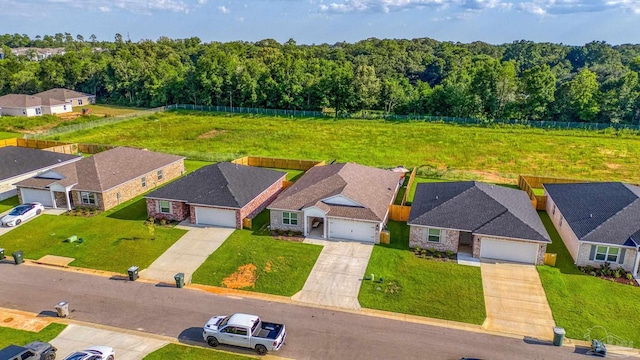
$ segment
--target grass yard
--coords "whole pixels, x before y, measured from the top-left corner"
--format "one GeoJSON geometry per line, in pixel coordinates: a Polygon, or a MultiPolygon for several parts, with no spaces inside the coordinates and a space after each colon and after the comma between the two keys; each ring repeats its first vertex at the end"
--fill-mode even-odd
{"type": "Polygon", "coordinates": [[[187,173],[189,173],[199,169],[205,166],[214,164],[212,162],[193,160],[189,160],[185,159],[184,162],[185,168],[187,173]]]}
{"type": "Polygon", "coordinates": [[[19,203],[18,196],[14,196],[1,201],[0,202],[0,213],[2,213],[18,205],[19,205],[19,203]]]}
{"type": "Polygon", "coordinates": [[[403,165],[407,167],[422,165],[436,173],[444,173],[446,178],[484,179],[494,182],[515,182],[518,173],[597,180],[621,180],[637,182],[637,175],[640,171],[640,136],[628,132],[532,129],[514,126],[486,127],[417,122],[396,123],[371,120],[290,119],[243,115],[220,115],[200,113],[170,112],[153,115],[162,122],[162,130],[157,126],[149,126],[155,121],[146,116],[129,121],[63,135],[61,141],[129,145],[184,155],[194,159],[221,161],[247,155],[281,157],[345,162],[352,161],[368,165],[385,167],[403,165]]]}
{"type": "Polygon", "coordinates": [[[15,329],[7,327],[0,327],[0,349],[12,344],[17,345],[25,345],[33,341],[39,341],[48,342],[60,334],[66,327],[66,325],[54,323],[53,322],[39,332],[34,332],[15,329]]]}
{"type": "Polygon", "coordinates": [[[633,342],[633,347],[640,347],[640,328],[631,325],[640,323],[640,315],[637,304],[640,297],[640,288],[608,281],[584,274],[576,268],[570,255],[546,212],[539,212],[540,216],[552,239],[553,243],[547,247],[547,253],[558,253],[556,267],[539,266],[538,271],[557,325],[566,329],[568,338],[584,339],[589,330],[595,328],[591,332],[593,338],[604,338],[607,332],[628,341],[633,342]]]}
{"type": "Polygon", "coordinates": [[[284,169],[273,168],[269,168],[269,169],[287,173],[286,180],[289,181],[297,181],[305,172],[304,170],[284,169]]]}
{"type": "Polygon", "coordinates": [[[55,255],[75,258],[71,266],[125,273],[128,267],[135,265],[143,269],[147,267],[168,248],[184,234],[184,230],[156,226],[155,231],[155,239],[151,240],[149,230],[144,224],[146,217],[146,209],[145,200],[139,197],[111,210],[92,217],[60,215],[56,216],[44,214],[22,225],[0,237],[0,241],[8,254],[18,250],[24,251],[24,257],[28,259],[38,259],[45,255],[55,255]],[[68,243],[63,241],[73,235],[83,238],[83,243],[68,243]]]}
{"type": "Polygon", "coordinates": [[[119,106],[103,104],[97,105],[98,104],[89,105],[78,107],[74,107],[72,112],[77,112],[81,113],[83,109],[87,108],[92,110],[92,115],[96,115],[103,116],[105,115],[110,116],[114,116],[125,115],[133,113],[140,111],[147,110],[144,108],[140,108],[119,106]]]}
{"type": "Polygon", "coordinates": [[[169,344],[151,353],[144,357],[144,360],[161,360],[170,359],[193,360],[239,360],[256,359],[258,357],[241,355],[227,352],[214,350],[205,348],[173,344],[169,344]]]}
{"type": "Polygon", "coordinates": [[[364,281],[359,292],[359,301],[362,307],[476,324],[482,324],[486,317],[480,268],[458,265],[454,263],[434,261],[417,258],[409,249],[408,244],[409,227],[403,223],[391,221],[387,224],[391,234],[391,244],[375,246],[366,271],[367,276],[374,274],[376,279],[384,277],[384,283],[364,281]]]}
{"type": "Polygon", "coordinates": [[[321,246],[275,239],[268,235],[265,224],[269,220],[268,210],[265,210],[252,220],[253,230],[236,230],[204,263],[193,275],[192,282],[200,284],[236,288],[244,290],[287,296],[291,296],[301,290],[322,249],[321,246]]]}
{"type": "Polygon", "coordinates": [[[4,139],[8,139],[12,138],[21,137],[21,134],[10,132],[0,131],[0,140],[4,139]]]}

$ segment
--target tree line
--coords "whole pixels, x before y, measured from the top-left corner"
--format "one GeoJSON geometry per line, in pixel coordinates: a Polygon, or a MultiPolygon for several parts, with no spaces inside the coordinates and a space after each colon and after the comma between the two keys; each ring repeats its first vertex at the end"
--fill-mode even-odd
{"type": "Polygon", "coordinates": [[[270,39],[253,42],[204,43],[198,38],[145,40],[133,43],[116,33],[114,41],[100,41],[92,34],[87,41],[83,36],[59,33],[31,39],[26,35],[0,35],[0,41],[5,57],[0,62],[0,95],[11,93],[34,93],[54,87],[64,87],[97,95],[98,102],[133,106],[152,107],[176,103],[186,104],[309,110],[334,109],[340,112],[374,111],[397,114],[413,114],[487,119],[513,119],[618,123],[640,123],[640,45],[613,45],[597,41],[580,46],[522,41],[499,45],[480,42],[466,43],[442,42],[427,38],[411,39],[369,39],[353,43],[299,45],[292,39],[282,44],[270,39]],[[65,47],[66,53],[35,62],[25,57],[11,55],[11,47],[65,47]]]}

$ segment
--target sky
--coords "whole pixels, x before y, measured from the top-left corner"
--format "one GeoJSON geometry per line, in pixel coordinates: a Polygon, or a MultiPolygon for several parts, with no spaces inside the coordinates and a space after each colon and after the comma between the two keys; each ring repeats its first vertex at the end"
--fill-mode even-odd
{"type": "Polygon", "coordinates": [[[593,41],[605,41],[610,44],[640,43],[640,0],[0,0],[0,33],[21,33],[32,37],[69,32],[75,37],[79,34],[88,39],[94,33],[99,40],[113,41],[116,33],[133,41],[147,39],[156,40],[162,36],[177,38],[199,37],[203,42],[256,41],[273,38],[282,44],[292,38],[299,44],[332,44],[343,41],[352,43],[369,38],[396,39],[431,38],[439,41],[468,42],[481,41],[493,44],[502,44],[520,40],[580,45],[593,41]]]}

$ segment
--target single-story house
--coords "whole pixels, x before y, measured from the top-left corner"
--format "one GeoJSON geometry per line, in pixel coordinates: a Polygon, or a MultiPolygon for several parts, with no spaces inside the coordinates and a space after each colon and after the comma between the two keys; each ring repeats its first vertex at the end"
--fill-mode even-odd
{"type": "Polygon", "coordinates": [[[72,112],[72,107],[71,103],[51,98],[42,98],[42,108],[43,114],[55,115],[56,114],[72,112]]]}
{"type": "Polygon", "coordinates": [[[386,225],[388,219],[389,207],[393,202],[398,191],[400,174],[391,171],[350,163],[337,163],[324,166],[317,166],[310,169],[293,184],[281,193],[268,207],[270,211],[270,225],[272,230],[292,231],[301,233],[305,236],[379,243],[379,235],[386,225]]]}
{"type": "Polygon", "coordinates": [[[600,268],[606,261],[613,268],[621,267],[637,276],[640,259],[640,187],[618,182],[605,182],[601,183],[543,184],[547,197],[546,210],[577,266],[591,265],[600,268]]]}
{"type": "Polygon", "coordinates": [[[156,190],[146,195],[147,207],[149,217],[179,221],[189,218],[191,223],[197,224],[229,227],[241,229],[245,218],[254,216],[265,208],[282,190],[286,177],[286,173],[263,168],[240,165],[227,162],[206,166],[156,190]]]}
{"type": "Polygon", "coordinates": [[[32,177],[50,170],[82,159],[81,157],[74,155],[57,153],[43,150],[11,146],[0,147],[0,200],[4,200],[17,194],[15,183],[32,177]]]}
{"type": "Polygon", "coordinates": [[[476,258],[485,258],[535,264],[543,264],[547,245],[551,242],[550,238],[536,211],[532,206],[529,198],[524,191],[475,181],[460,182],[418,183],[408,221],[410,228],[410,246],[440,251],[469,252],[476,258]]]}
{"type": "Polygon", "coordinates": [[[65,102],[73,106],[80,106],[87,105],[95,103],[95,95],[88,94],[72,90],[61,88],[56,88],[41,92],[34,95],[43,99],[53,99],[65,102]]]}
{"type": "Polygon", "coordinates": [[[0,107],[2,110],[2,115],[19,116],[33,117],[34,116],[42,116],[42,107],[41,98],[36,96],[19,94],[8,94],[0,97],[0,107]]]}
{"type": "Polygon", "coordinates": [[[96,208],[100,210],[107,210],[117,205],[184,174],[184,157],[125,147],[117,147],[43,173],[17,183],[18,193],[21,203],[40,202],[45,206],[54,208],[63,207],[71,209],[77,206],[96,208]]]}

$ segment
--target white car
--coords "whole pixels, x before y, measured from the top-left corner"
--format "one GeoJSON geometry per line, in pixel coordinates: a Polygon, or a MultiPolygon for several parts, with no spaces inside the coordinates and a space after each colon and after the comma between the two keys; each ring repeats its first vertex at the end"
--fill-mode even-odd
{"type": "Polygon", "coordinates": [[[29,219],[38,215],[44,211],[44,206],[40,203],[35,202],[19,205],[14,208],[6,215],[0,219],[0,223],[4,226],[11,227],[16,226],[29,219]]]}
{"type": "Polygon", "coordinates": [[[105,346],[93,346],[84,350],[73,353],[64,358],[64,360],[115,360],[115,352],[113,348],[105,346]]]}

